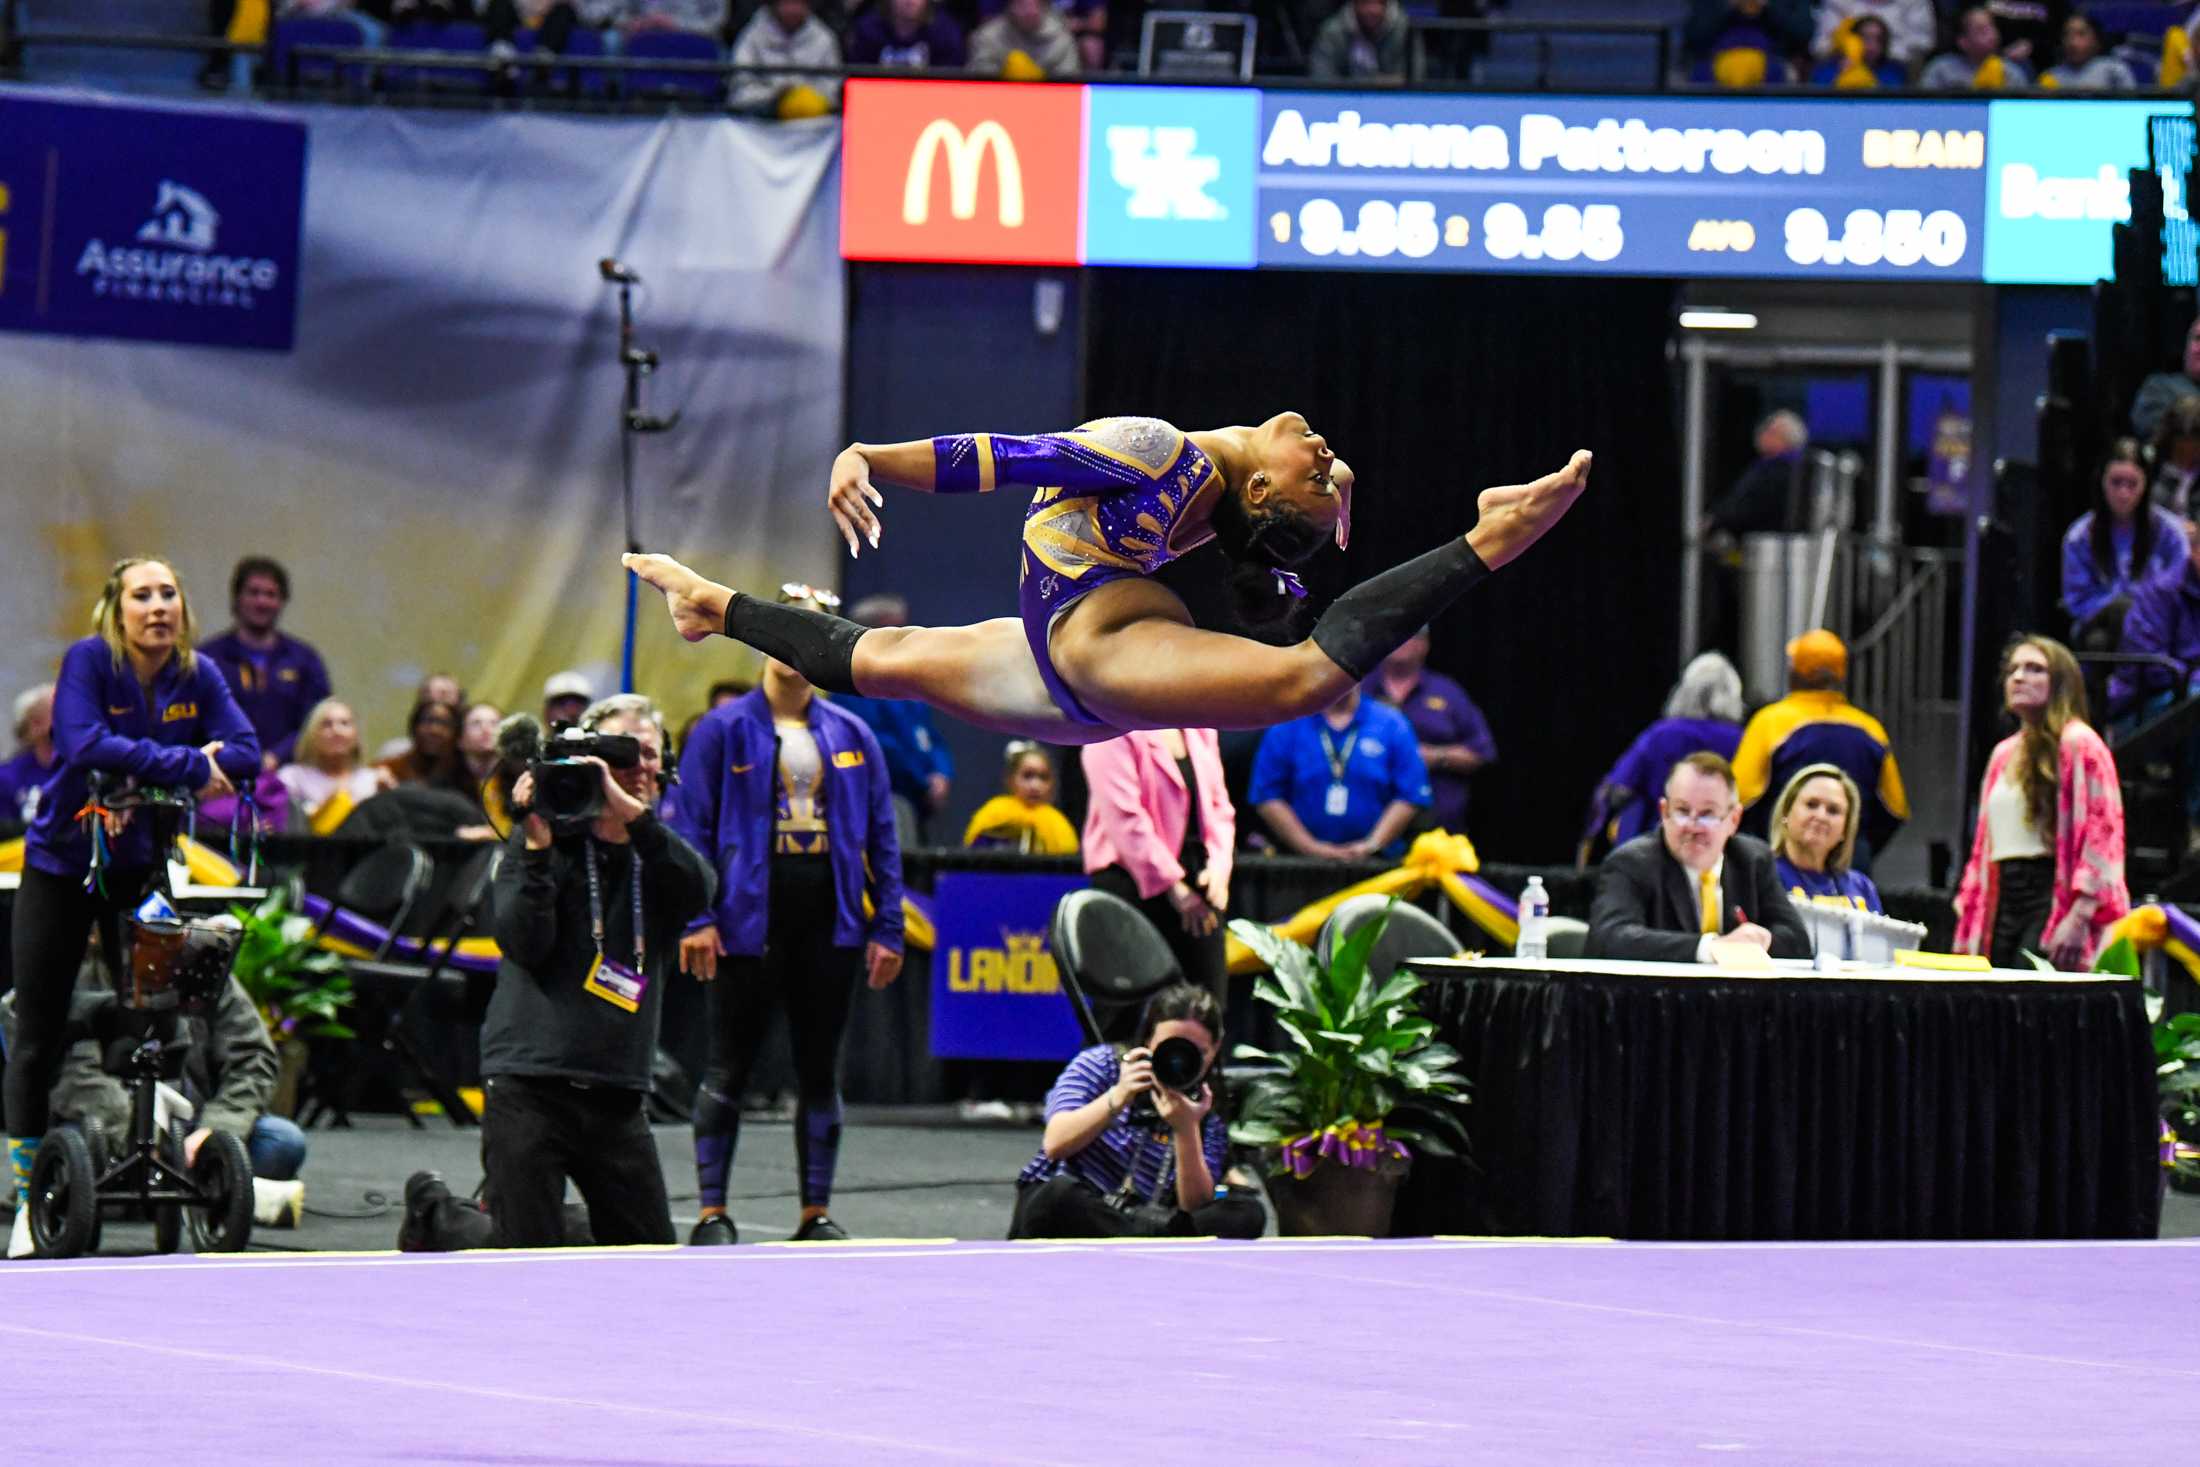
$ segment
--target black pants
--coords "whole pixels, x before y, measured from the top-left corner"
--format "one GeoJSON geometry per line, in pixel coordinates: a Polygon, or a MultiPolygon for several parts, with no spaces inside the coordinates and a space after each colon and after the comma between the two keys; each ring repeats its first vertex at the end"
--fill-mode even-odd
{"type": "Polygon", "coordinates": [[[15,901],[11,942],[15,987],[16,1021],[14,1042],[6,1057],[5,1114],[11,1135],[24,1138],[43,1137],[50,1123],[50,1097],[68,1046],[67,1029],[71,998],[90,934],[97,926],[110,975],[119,973],[123,918],[135,908],[150,883],[149,872],[109,869],[105,881],[106,895],[85,891],[82,877],[64,877],[26,866],[15,901]]]}
{"type": "Polygon", "coordinates": [[[493,1234],[489,1242],[454,1237],[448,1246],[555,1247],[568,1241],[563,1200],[568,1179],[582,1196],[594,1240],[602,1245],[667,1244],[675,1241],[665,1182],[640,1091],[611,1087],[583,1087],[555,1079],[503,1075],[489,1078],[482,1122],[482,1151],[493,1234]]]}
{"type": "Polygon", "coordinates": [[[1228,1002],[1228,979],[1226,963],[1226,937],[1221,925],[1202,938],[1189,934],[1165,891],[1147,899],[1140,896],[1133,876],[1120,866],[1109,866],[1091,873],[1092,886],[1133,904],[1157,928],[1175,956],[1186,981],[1209,991],[1226,1013],[1228,1002]]]}
{"type": "MultiPolygon", "coordinates": [[[[1041,1182],[1020,1184],[1008,1237],[1014,1239],[1108,1238],[1133,1236],[1138,1230],[1127,1215],[1110,1205],[1100,1192],[1085,1181],[1065,1173],[1041,1182]]],[[[1255,1197],[1222,1191],[1210,1203],[1189,1212],[1178,1211],[1171,1235],[1251,1239],[1261,1237],[1265,1224],[1265,1209],[1255,1197]]]]}
{"type": "Polygon", "coordinates": [[[1998,895],[1989,951],[1994,967],[2026,970],[2031,966],[2024,954],[2028,949],[2046,957],[2045,925],[2053,904],[2054,862],[2049,856],[1998,861],[1998,895]]]}
{"type": "Polygon", "coordinates": [[[701,1201],[704,1206],[722,1206],[738,1135],[740,1103],[774,1010],[785,1012],[798,1093],[795,1138],[803,1206],[826,1206],[836,1170],[842,1111],[838,1077],[841,1049],[862,964],[862,950],[833,943],[837,906],[828,856],[777,856],[771,861],[767,946],[764,955],[722,959],[717,978],[705,988],[710,1051],[698,1095],[695,1124],[701,1201]]]}

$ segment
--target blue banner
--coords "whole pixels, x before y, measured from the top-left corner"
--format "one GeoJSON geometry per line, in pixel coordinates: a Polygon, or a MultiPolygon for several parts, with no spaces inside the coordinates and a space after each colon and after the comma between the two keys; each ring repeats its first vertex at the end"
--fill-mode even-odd
{"type": "Polygon", "coordinates": [[[295,120],[192,107],[155,108],[93,100],[50,101],[0,94],[0,329],[289,351],[294,343],[307,130],[295,120]]]}
{"type": "Polygon", "coordinates": [[[1083,1047],[1082,1032],[1046,941],[1054,910],[1061,898],[1089,884],[1083,876],[948,872],[940,875],[933,897],[936,940],[932,961],[931,1043],[934,1056],[942,1059],[1066,1060],[1083,1047]]]}

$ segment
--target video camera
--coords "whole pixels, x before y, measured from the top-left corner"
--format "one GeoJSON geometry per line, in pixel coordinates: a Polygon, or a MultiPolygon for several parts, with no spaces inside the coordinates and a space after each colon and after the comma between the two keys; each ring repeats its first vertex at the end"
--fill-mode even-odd
{"type": "Polygon", "coordinates": [[[602,776],[589,759],[600,759],[613,770],[633,769],[641,763],[641,740],[631,736],[587,732],[566,724],[545,735],[540,721],[525,713],[508,718],[498,729],[499,757],[516,767],[523,766],[533,778],[532,813],[540,816],[561,834],[586,829],[605,808],[602,776]]]}

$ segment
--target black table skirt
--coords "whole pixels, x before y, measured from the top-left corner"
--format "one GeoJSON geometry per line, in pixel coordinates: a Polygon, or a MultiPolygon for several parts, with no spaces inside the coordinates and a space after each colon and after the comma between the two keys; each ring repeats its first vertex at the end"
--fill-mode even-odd
{"type": "Polygon", "coordinates": [[[2160,1182],[2150,1036],[2138,984],[2113,982],[1765,980],[1433,968],[1427,1000],[1441,1035],[1461,1050],[1475,1089],[1467,1120],[1478,1167],[1419,1162],[1401,1197],[1397,1231],[1611,1236],[1672,1239],[2154,1237],[2160,1182]]]}

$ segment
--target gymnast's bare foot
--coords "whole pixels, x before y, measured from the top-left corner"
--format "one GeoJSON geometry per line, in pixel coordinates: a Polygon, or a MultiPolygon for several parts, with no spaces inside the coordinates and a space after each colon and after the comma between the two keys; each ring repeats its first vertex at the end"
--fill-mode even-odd
{"type": "Polygon", "coordinates": [[[670,557],[659,554],[629,553],[622,555],[622,565],[664,595],[676,630],[686,641],[693,643],[722,632],[732,592],[726,587],[706,579],[670,557]]]}
{"type": "Polygon", "coordinates": [[[1593,457],[1587,450],[1576,450],[1565,468],[1525,485],[1499,486],[1484,490],[1477,499],[1479,522],[1465,538],[1482,560],[1494,570],[1517,558],[1559,521],[1586,488],[1593,457]]]}

